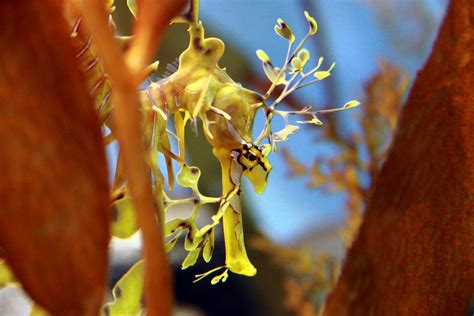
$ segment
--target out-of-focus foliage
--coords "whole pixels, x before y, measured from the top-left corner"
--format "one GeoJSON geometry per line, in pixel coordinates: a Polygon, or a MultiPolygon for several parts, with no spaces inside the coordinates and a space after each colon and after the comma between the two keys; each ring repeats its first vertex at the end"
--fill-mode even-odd
{"type": "Polygon", "coordinates": [[[451,0],[448,9],[429,58],[417,75],[397,125],[397,130],[384,164],[378,173],[364,213],[364,220],[357,237],[349,251],[340,277],[326,304],[326,315],[381,315],[385,314],[404,315],[472,315],[472,303],[474,284],[474,223],[473,219],[474,201],[474,106],[474,54],[474,2],[470,0],[451,0]]]}
{"type": "Polygon", "coordinates": [[[437,19],[432,8],[435,5],[443,7],[447,4],[448,0],[423,0],[413,1],[409,0],[387,1],[365,0],[360,0],[368,5],[372,6],[380,22],[381,27],[385,28],[385,33],[390,40],[392,48],[397,51],[406,56],[415,56],[423,54],[429,49],[432,44],[432,35],[438,23],[437,19]]]}
{"type": "MultiPolygon", "coordinates": [[[[358,128],[346,136],[330,126],[317,136],[319,141],[329,143],[338,149],[338,154],[327,157],[322,156],[315,159],[312,165],[308,166],[302,163],[288,150],[282,150],[282,154],[287,163],[289,177],[306,177],[308,186],[328,194],[345,193],[345,209],[347,213],[346,222],[339,233],[347,248],[351,245],[362,220],[362,214],[370,187],[366,179],[372,180],[378,171],[392,138],[396,125],[398,115],[408,83],[408,77],[397,68],[382,61],[380,65],[380,71],[372,77],[365,87],[366,97],[357,114],[358,128]]],[[[316,315],[323,312],[325,295],[332,289],[339,269],[339,261],[323,253],[312,255],[310,250],[276,245],[263,238],[256,238],[251,241],[253,247],[263,252],[270,253],[274,259],[289,272],[284,285],[287,293],[287,307],[297,315],[316,315]]]]}
{"type": "Polygon", "coordinates": [[[394,131],[398,115],[408,83],[408,77],[402,74],[399,69],[382,61],[380,65],[380,70],[366,85],[366,99],[357,114],[357,122],[359,126],[347,135],[343,134],[331,127],[324,129],[319,137],[320,141],[327,142],[336,147],[339,154],[328,157],[322,156],[316,158],[310,167],[303,164],[287,150],[283,150],[282,153],[289,167],[289,177],[307,177],[308,186],[329,193],[343,192],[346,196],[345,203],[348,214],[346,225],[341,232],[346,246],[350,245],[361,221],[361,216],[370,186],[370,180],[373,179],[383,161],[394,131]],[[363,158],[366,154],[367,158],[363,158]]]}
{"type": "Polygon", "coordinates": [[[317,315],[322,312],[325,298],[327,293],[334,285],[336,281],[339,269],[339,263],[335,259],[323,254],[312,254],[310,250],[299,247],[286,247],[275,244],[263,237],[251,239],[251,246],[264,253],[270,254],[273,260],[283,266],[287,273],[284,285],[287,294],[285,302],[286,308],[298,316],[304,316],[317,315]]]}

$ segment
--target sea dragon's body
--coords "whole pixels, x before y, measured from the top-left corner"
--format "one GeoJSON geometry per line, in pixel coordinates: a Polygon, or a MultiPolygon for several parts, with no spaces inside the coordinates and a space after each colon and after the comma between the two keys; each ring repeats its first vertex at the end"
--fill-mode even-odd
{"type": "MultiPolygon", "coordinates": [[[[178,182],[186,187],[188,181],[182,175],[194,173],[197,168],[187,166],[184,151],[184,128],[187,122],[191,121],[195,124],[200,118],[207,139],[221,165],[222,173],[222,196],[218,199],[202,197],[202,203],[219,203],[219,208],[212,223],[198,230],[193,222],[197,209],[189,219],[174,219],[166,225],[166,235],[173,235],[170,250],[183,230],[187,230],[185,249],[190,251],[191,257],[183,263],[183,268],[193,265],[202,250],[207,262],[212,254],[214,235],[214,228],[222,218],[226,250],[225,274],[228,269],[232,272],[249,276],[255,275],[256,270],[247,257],[243,238],[240,193],[240,181],[242,175],[246,175],[254,185],[256,191],[260,193],[264,190],[271,167],[266,158],[270,151],[268,145],[254,147],[251,133],[256,111],[263,106],[263,99],[259,94],[243,87],[234,81],[218,64],[224,52],[224,43],[218,38],[204,38],[204,31],[200,22],[189,22],[190,43],[187,49],[181,54],[177,71],[167,77],[152,83],[139,92],[144,124],[144,142],[149,150],[151,163],[155,178],[155,194],[165,200],[165,209],[182,202],[170,200],[162,190],[164,181],[157,164],[156,153],[161,152],[167,161],[169,185],[173,185],[172,159],[178,160],[182,168],[178,176],[178,182]],[[167,121],[173,117],[179,146],[179,154],[174,154],[171,149],[167,128],[167,121]]],[[[76,49],[76,54],[101,118],[105,125],[111,129],[112,133],[107,138],[109,142],[113,138],[112,105],[110,99],[112,87],[95,51],[90,37],[82,28],[81,18],[72,3],[66,2],[66,17],[72,26],[71,39],[76,49]]],[[[123,182],[116,179],[113,189],[120,190],[123,182]]],[[[200,197],[196,184],[194,193],[200,197]]],[[[122,200],[128,196],[121,194],[122,200]]]]}
{"type": "MultiPolygon", "coordinates": [[[[334,63],[326,70],[319,70],[324,60],[320,57],[316,67],[306,72],[304,68],[311,55],[303,46],[306,40],[317,33],[318,25],[308,12],[304,12],[309,28],[308,32],[294,49],[295,37],[290,27],[279,18],[274,32],[288,42],[288,49],[284,64],[281,68],[274,67],[267,54],[261,50],[257,50],[257,56],[263,63],[264,72],[272,83],[265,96],[247,89],[234,81],[219,64],[225,47],[221,39],[204,37],[204,29],[197,17],[198,1],[194,0],[189,13],[178,19],[188,24],[189,40],[188,48],[180,55],[178,68],[171,75],[149,85],[140,91],[140,110],[143,116],[143,137],[154,178],[154,192],[157,200],[165,211],[177,204],[190,204],[194,209],[187,219],[177,218],[165,224],[165,236],[168,240],[166,249],[171,250],[181,235],[185,233],[184,249],[189,252],[182,264],[183,269],[194,265],[201,253],[206,263],[210,260],[213,252],[215,227],[223,222],[226,256],[225,265],[198,276],[198,280],[220,269],[224,269],[223,273],[213,278],[211,283],[227,280],[227,271],[248,276],[256,275],[256,270],[248,258],[244,244],[240,196],[241,192],[241,176],[247,176],[257,193],[262,193],[266,186],[268,176],[272,168],[267,158],[272,148],[276,151],[275,143],[288,140],[288,136],[298,131],[299,127],[290,123],[289,117],[294,115],[311,118],[297,123],[322,125],[317,115],[346,109],[357,106],[359,102],[355,100],[350,101],[340,108],[314,111],[309,106],[298,111],[281,111],[276,108],[283,99],[296,90],[322,80],[330,76],[334,63]],[[200,169],[186,165],[184,137],[185,127],[189,121],[196,130],[198,121],[202,122],[203,131],[221,165],[222,175],[222,194],[219,198],[207,197],[200,193],[197,185],[200,175],[200,169]],[[177,200],[171,199],[164,191],[164,178],[158,166],[157,153],[165,155],[170,191],[174,182],[172,160],[179,162],[180,170],[177,174],[177,183],[193,190],[193,197],[177,200]],[[200,206],[209,203],[219,204],[216,214],[212,216],[212,222],[199,229],[194,223],[200,206]],[[265,116],[265,127],[255,141],[251,134],[257,110],[262,110],[265,116]],[[286,127],[276,132],[272,132],[271,121],[275,114],[283,119],[286,127]],[[178,141],[179,153],[172,153],[169,135],[175,136],[178,141]],[[284,85],[278,96],[272,96],[275,86],[284,85]],[[172,120],[176,135],[166,128],[172,120]],[[257,145],[265,138],[269,140],[269,144],[257,145]]],[[[113,107],[110,100],[112,87],[95,51],[89,35],[83,30],[80,16],[74,5],[74,0],[64,0],[65,15],[71,25],[71,39],[77,52],[77,57],[102,121],[112,131],[106,137],[106,143],[113,141],[114,129],[111,119],[113,107]]],[[[129,223],[133,216],[121,170],[119,155],[113,190],[113,208],[119,213],[112,229],[116,236],[126,238],[138,228],[129,223]]],[[[126,0],[134,14],[134,0],[126,0]]]]}
{"type": "MultiPolygon", "coordinates": [[[[201,119],[206,137],[221,165],[222,171],[222,196],[221,211],[223,220],[226,249],[226,268],[235,273],[252,276],[257,272],[248,259],[243,242],[242,219],[240,208],[240,175],[248,175],[258,192],[262,193],[271,167],[266,160],[266,147],[252,146],[251,132],[256,112],[263,103],[260,95],[243,87],[231,79],[224,69],[220,68],[218,63],[224,52],[224,42],[215,38],[204,39],[203,27],[199,24],[190,26],[190,45],[179,58],[179,68],[170,76],[150,85],[140,92],[141,104],[145,110],[156,109],[163,112],[162,115],[168,117],[175,115],[176,126],[182,126],[180,112],[184,112],[192,120],[201,119]]],[[[179,128],[177,136],[179,140],[184,139],[183,128],[179,128]]],[[[201,229],[201,234],[206,234],[211,228],[201,229]]],[[[185,157],[181,155],[180,161],[184,162],[185,157]]]]}

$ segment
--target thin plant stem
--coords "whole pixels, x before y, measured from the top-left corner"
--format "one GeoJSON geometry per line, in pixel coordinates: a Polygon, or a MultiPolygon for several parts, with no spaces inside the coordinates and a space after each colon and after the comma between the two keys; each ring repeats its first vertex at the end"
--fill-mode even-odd
{"type": "MultiPolygon", "coordinates": [[[[113,116],[116,136],[120,145],[126,172],[126,177],[142,233],[143,243],[143,253],[145,269],[145,300],[147,308],[147,315],[153,316],[164,315],[171,315],[172,306],[171,279],[169,267],[164,247],[162,228],[155,215],[155,201],[152,193],[151,178],[151,171],[145,160],[145,149],[142,143],[142,133],[140,121],[138,90],[139,78],[136,73],[131,72],[109,26],[108,19],[103,2],[92,0],[84,0],[79,2],[84,16],[84,21],[91,34],[105,69],[108,74],[113,86],[112,97],[114,108],[113,116]]],[[[137,73],[145,70],[137,70],[137,73]]]]}

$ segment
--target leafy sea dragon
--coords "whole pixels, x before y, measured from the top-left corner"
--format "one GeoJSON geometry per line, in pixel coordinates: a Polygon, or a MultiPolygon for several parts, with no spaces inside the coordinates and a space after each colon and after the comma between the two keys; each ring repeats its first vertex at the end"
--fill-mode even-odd
{"type": "MultiPolygon", "coordinates": [[[[213,153],[221,164],[222,176],[222,196],[217,214],[213,218],[213,222],[197,231],[192,221],[178,219],[166,224],[166,234],[174,234],[179,227],[189,227],[188,237],[190,241],[186,247],[190,254],[183,264],[183,268],[195,263],[201,249],[205,250],[204,258],[208,261],[212,247],[214,228],[222,218],[226,253],[225,268],[235,273],[251,276],[256,275],[256,270],[249,260],[245,248],[242,227],[242,218],[240,202],[241,176],[247,176],[254,186],[256,192],[262,193],[266,187],[268,175],[271,169],[267,157],[270,152],[270,145],[257,146],[253,142],[251,132],[256,112],[263,106],[263,97],[257,93],[243,87],[234,81],[218,64],[224,52],[224,43],[218,38],[205,38],[202,24],[195,17],[186,21],[189,25],[190,42],[188,48],[181,54],[177,71],[168,77],[150,85],[141,92],[142,105],[147,109],[160,108],[164,119],[174,113],[178,139],[184,139],[184,126],[188,119],[195,124],[198,118],[202,121],[203,129],[206,137],[213,149],[213,153]],[[184,112],[184,120],[179,112],[184,112]]],[[[184,163],[184,147],[180,147],[181,176],[187,167],[184,163]]],[[[196,2],[193,12],[198,12],[196,2]]],[[[191,171],[198,172],[195,167],[191,167],[191,171]]],[[[178,178],[182,185],[186,183],[178,178]]],[[[193,187],[196,194],[198,187],[193,187]]]]}
{"type": "MultiPolygon", "coordinates": [[[[298,44],[294,45],[295,37],[289,25],[279,19],[274,32],[288,42],[288,50],[282,68],[275,67],[266,53],[259,49],[256,56],[263,62],[263,69],[271,84],[267,92],[263,95],[245,88],[234,81],[219,64],[225,48],[223,41],[216,38],[205,38],[203,25],[198,19],[198,1],[191,1],[190,11],[175,21],[189,24],[189,46],[180,56],[178,69],[169,76],[151,84],[139,92],[143,119],[143,141],[148,149],[148,158],[154,177],[154,191],[157,203],[161,203],[165,212],[175,205],[188,204],[194,207],[191,215],[187,219],[177,218],[166,223],[165,230],[168,251],[172,249],[181,235],[185,234],[184,249],[189,252],[182,264],[183,269],[195,264],[201,253],[204,261],[209,262],[213,254],[215,228],[222,220],[226,254],[225,264],[197,276],[197,281],[221,269],[222,273],[212,278],[211,284],[227,281],[228,271],[251,277],[257,273],[246,253],[242,225],[241,200],[241,177],[246,176],[252,183],[257,194],[264,192],[272,166],[267,159],[271,151],[276,151],[276,143],[286,141],[290,135],[298,131],[300,127],[290,122],[290,117],[297,116],[307,118],[296,123],[323,125],[317,115],[356,107],[360,102],[353,100],[336,109],[313,111],[308,107],[298,111],[284,111],[276,108],[288,95],[301,88],[330,77],[334,63],[326,70],[320,70],[324,60],[320,57],[315,68],[304,71],[311,54],[303,47],[306,40],[317,33],[317,22],[305,11],[305,17],[309,26],[308,32],[298,44]],[[222,195],[218,197],[207,197],[199,192],[198,185],[200,169],[186,164],[184,136],[187,122],[196,128],[198,121],[202,122],[204,133],[222,168],[222,195]],[[174,184],[173,159],[179,163],[180,169],[176,176],[178,185],[192,189],[193,196],[183,199],[172,199],[164,189],[164,178],[158,165],[158,152],[165,156],[170,192],[174,184]],[[218,207],[210,223],[200,228],[196,227],[195,220],[201,205],[216,203],[218,207]],[[255,141],[252,136],[252,129],[257,111],[263,111],[265,118],[265,127],[255,141]],[[276,132],[272,131],[271,123],[274,116],[280,116],[285,124],[284,128],[276,132]],[[173,153],[170,143],[170,135],[178,140],[179,153],[173,153]],[[168,124],[174,124],[176,134],[167,129],[168,124]],[[278,95],[274,94],[276,86],[283,86],[278,95]],[[260,145],[265,138],[269,143],[260,145]]],[[[105,136],[106,144],[114,141],[114,129],[111,119],[113,107],[110,96],[113,88],[102,66],[90,36],[85,32],[80,14],[73,0],[63,0],[64,13],[71,26],[71,42],[75,49],[77,58],[105,129],[111,131],[105,136]]],[[[141,260],[133,266],[113,288],[114,301],[104,307],[103,314],[139,314],[142,310],[143,264],[141,260]]],[[[113,235],[120,238],[128,238],[138,230],[122,170],[120,153],[112,190],[112,206],[115,216],[112,226],[113,235]]],[[[7,266],[0,260],[0,281],[12,282],[7,266]]],[[[112,13],[114,0],[103,0],[112,13]]],[[[128,0],[129,7],[134,14],[134,0],[128,0]]],[[[150,74],[156,70],[158,63],[149,66],[150,74]]],[[[124,42],[129,38],[121,38],[124,42]]],[[[114,27],[113,20],[109,23],[114,27]]]]}
{"type": "MultiPolygon", "coordinates": [[[[227,279],[229,271],[251,277],[257,273],[246,253],[242,225],[241,200],[241,177],[246,176],[252,183],[256,192],[261,194],[265,189],[269,174],[272,168],[268,160],[269,153],[276,150],[276,143],[286,141],[289,135],[299,131],[299,126],[290,123],[290,117],[299,116],[307,118],[296,123],[322,125],[317,115],[358,106],[358,102],[353,100],[336,109],[312,111],[310,106],[298,111],[284,111],[276,108],[288,95],[301,88],[329,77],[334,64],[326,70],[320,70],[324,58],[319,58],[316,67],[306,72],[304,68],[311,54],[303,47],[306,40],[317,33],[317,22],[305,11],[309,27],[308,34],[295,46],[295,37],[289,25],[279,19],[274,31],[288,42],[288,50],[282,68],[275,67],[265,52],[258,50],[257,55],[262,62],[264,71],[272,84],[264,95],[245,88],[234,81],[219,64],[225,48],[223,41],[216,38],[205,38],[203,25],[198,18],[198,1],[191,1],[190,11],[175,20],[189,25],[189,45],[179,58],[179,66],[173,74],[149,85],[140,91],[141,111],[143,116],[144,142],[148,149],[148,158],[153,171],[155,196],[166,212],[172,207],[179,204],[188,204],[194,207],[189,219],[176,218],[165,224],[165,235],[168,239],[167,249],[171,250],[181,235],[185,234],[184,249],[189,252],[182,265],[183,269],[195,264],[201,253],[206,263],[211,259],[214,245],[214,229],[222,220],[226,254],[225,264],[206,273],[196,276],[198,280],[220,269],[225,271],[211,280],[213,284],[227,279]],[[195,128],[200,120],[205,135],[222,168],[222,195],[218,197],[206,197],[198,191],[199,169],[186,164],[184,137],[185,127],[189,122],[195,128]],[[185,199],[171,199],[164,189],[164,178],[158,166],[157,152],[164,155],[167,164],[168,184],[171,191],[174,181],[172,159],[181,165],[176,177],[178,184],[192,189],[194,195],[185,199]],[[195,219],[201,206],[210,203],[219,204],[211,223],[199,228],[195,225],[195,219]],[[265,116],[265,127],[256,139],[252,139],[252,129],[257,111],[262,111],[265,116]],[[271,122],[274,116],[282,117],[286,126],[277,132],[272,131],[271,122]],[[170,144],[170,135],[178,140],[179,153],[173,153],[170,144]],[[176,134],[167,129],[167,124],[174,124],[176,134]],[[276,86],[283,86],[278,96],[274,93],[276,86]],[[266,139],[268,143],[260,145],[266,139]]],[[[77,55],[104,125],[112,131],[105,137],[108,142],[113,141],[113,126],[110,122],[112,107],[110,100],[111,85],[101,65],[90,38],[82,29],[81,18],[74,9],[74,0],[65,1],[66,15],[72,26],[71,39],[77,50],[77,55]]],[[[137,230],[134,214],[122,175],[119,156],[112,195],[116,217],[112,227],[114,235],[121,238],[127,238],[137,230]]],[[[134,1],[127,0],[130,10],[134,13],[134,1]]],[[[157,63],[150,66],[150,73],[156,70],[157,63]]],[[[106,1],[112,11],[112,1],[106,1]]],[[[124,278],[133,274],[133,268],[124,278]]]]}

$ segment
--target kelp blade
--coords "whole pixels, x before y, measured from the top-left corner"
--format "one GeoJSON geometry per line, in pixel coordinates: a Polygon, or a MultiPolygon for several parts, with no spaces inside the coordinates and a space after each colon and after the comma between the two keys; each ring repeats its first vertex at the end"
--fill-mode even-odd
{"type": "Polygon", "coordinates": [[[0,247],[16,278],[35,302],[54,315],[97,315],[103,300],[106,283],[108,261],[107,256],[110,216],[106,163],[99,122],[69,42],[69,32],[57,2],[53,1],[22,1],[0,1],[0,19],[2,23],[0,31],[0,91],[0,169],[2,176],[0,183],[0,247]]]}

